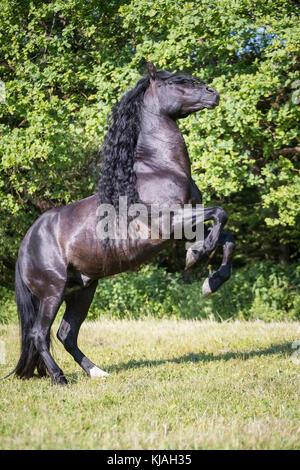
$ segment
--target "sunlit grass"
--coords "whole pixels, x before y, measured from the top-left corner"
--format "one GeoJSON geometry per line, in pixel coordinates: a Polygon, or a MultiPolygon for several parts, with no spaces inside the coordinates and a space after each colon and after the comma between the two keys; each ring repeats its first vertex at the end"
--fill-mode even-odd
{"type": "MultiPolygon", "coordinates": [[[[300,339],[299,323],[228,322],[157,320],[149,319],[138,321],[113,321],[85,322],[80,333],[80,346],[89,358],[112,374],[106,379],[90,380],[58,342],[54,343],[54,353],[57,361],[69,380],[68,387],[51,386],[49,378],[24,381],[12,377],[0,382],[1,395],[0,414],[0,448],[5,449],[196,449],[204,448],[223,449],[299,449],[300,435],[299,381],[300,361],[292,361],[292,342],[300,339]]],[[[9,372],[17,361],[19,349],[19,333],[17,325],[1,326],[1,340],[5,342],[6,364],[1,366],[1,376],[9,372]]]]}

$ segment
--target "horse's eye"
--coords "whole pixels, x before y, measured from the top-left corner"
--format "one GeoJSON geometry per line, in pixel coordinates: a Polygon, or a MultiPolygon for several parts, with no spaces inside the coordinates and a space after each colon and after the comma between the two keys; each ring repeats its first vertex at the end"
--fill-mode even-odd
{"type": "Polygon", "coordinates": [[[168,83],[168,85],[173,85],[173,83],[174,82],[170,81],[166,83],[168,83]]]}

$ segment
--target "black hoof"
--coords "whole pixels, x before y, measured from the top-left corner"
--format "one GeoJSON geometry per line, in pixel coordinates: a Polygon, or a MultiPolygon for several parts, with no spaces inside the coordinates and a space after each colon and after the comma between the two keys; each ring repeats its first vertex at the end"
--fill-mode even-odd
{"type": "Polygon", "coordinates": [[[206,278],[203,284],[202,291],[204,297],[207,297],[218,290],[221,285],[225,282],[225,280],[218,276],[214,276],[210,278],[206,278]]]}
{"type": "Polygon", "coordinates": [[[220,270],[216,272],[210,277],[205,279],[204,284],[203,282],[202,292],[205,297],[206,297],[217,291],[221,286],[221,285],[229,279],[230,275],[230,274],[227,269],[220,269],[220,270]]]}
{"type": "Polygon", "coordinates": [[[56,385],[65,386],[69,383],[68,382],[64,376],[62,375],[59,376],[54,378],[52,378],[52,385],[56,385]]]}

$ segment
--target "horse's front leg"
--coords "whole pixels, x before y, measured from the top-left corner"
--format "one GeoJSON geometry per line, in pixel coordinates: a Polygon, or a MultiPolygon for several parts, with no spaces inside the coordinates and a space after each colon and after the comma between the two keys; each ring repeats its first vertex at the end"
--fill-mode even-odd
{"type": "Polygon", "coordinates": [[[202,252],[201,256],[208,254],[216,248],[221,232],[227,221],[228,217],[225,211],[220,207],[216,206],[212,207],[204,208],[204,222],[208,220],[213,220],[214,224],[209,232],[208,236],[204,239],[203,244],[202,252]]]}
{"type": "Polygon", "coordinates": [[[221,285],[229,279],[231,274],[232,260],[235,245],[233,237],[229,233],[223,232],[220,235],[218,242],[218,245],[222,246],[223,250],[223,257],[221,265],[210,277],[205,279],[202,288],[202,294],[206,297],[218,290],[221,285]]]}
{"type": "Polygon", "coordinates": [[[187,269],[197,262],[199,259],[205,255],[209,255],[212,251],[216,249],[222,230],[226,223],[228,218],[226,213],[221,207],[217,206],[212,206],[214,207],[203,208],[203,218],[200,223],[210,220],[214,220],[214,224],[208,231],[205,226],[204,233],[204,239],[194,243],[188,248],[186,258],[186,269],[187,269]]]}
{"type": "MultiPolygon", "coordinates": [[[[220,230],[219,237],[217,241],[217,245],[222,246],[223,252],[223,257],[221,265],[217,271],[212,274],[209,278],[206,278],[203,284],[202,290],[203,296],[208,296],[219,288],[222,284],[228,280],[231,274],[232,259],[235,246],[233,237],[229,234],[220,230]]],[[[205,247],[203,250],[202,240],[191,245],[187,251],[186,258],[186,270],[199,260],[205,253],[205,247]]],[[[195,182],[191,179],[191,202],[193,206],[202,203],[202,195],[195,182]]],[[[209,240],[208,244],[212,244],[212,238],[211,231],[216,227],[210,228],[204,226],[204,240],[209,240]],[[208,237],[211,237],[210,241],[208,237]]],[[[222,209],[218,207],[219,219],[223,211],[223,215],[225,215],[225,220],[223,219],[223,227],[227,220],[227,215],[222,209]]],[[[209,258],[213,257],[216,247],[211,252],[210,250],[209,258]]],[[[220,225],[217,225],[216,229],[219,231],[220,225]]],[[[210,214],[206,212],[206,217],[210,214]]],[[[207,208],[211,210],[216,208],[207,208]]]]}
{"type": "MultiPolygon", "coordinates": [[[[202,288],[202,294],[206,297],[218,290],[221,285],[229,279],[231,274],[232,260],[235,247],[234,239],[229,233],[225,232],[221,232],[220,236],[218,240],[217,245],[222,247],[223,251],[223,257],[222,262],[220,266],[210,277],[205,279],[202,288]]],[[[188,268],[197,261],[198,261],[200,257],[197,247],[198,243],[196,243],[190,246],[187,252],[187,262],[191,262],[188,268]]],[[[215,250],[210,254],[204,270],[209,263],[214,254],[215,250]]],[[[208,236],[210,228],[205,227],[204,232],[204,236],[208,236]]]]}

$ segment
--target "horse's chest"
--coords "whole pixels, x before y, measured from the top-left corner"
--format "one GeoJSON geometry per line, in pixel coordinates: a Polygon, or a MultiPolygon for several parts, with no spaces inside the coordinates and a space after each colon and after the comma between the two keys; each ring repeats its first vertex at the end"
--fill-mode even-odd
{"type": "Polygon", "coordinates": [[[184,204],[188,202],[189,198],[190,188],[186,177],[175,173],[171,174],[169,173],[166,175],[163,171],[154,175],[141,174],[137,179],[137,190],[139,194],[140,200],[148,204],[168,205],[179,204],[184,204]]]}

